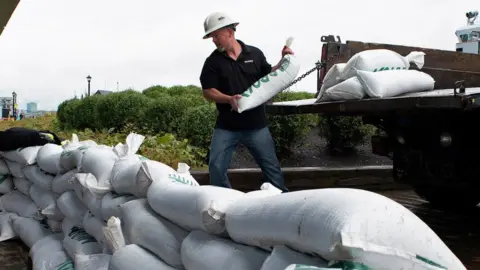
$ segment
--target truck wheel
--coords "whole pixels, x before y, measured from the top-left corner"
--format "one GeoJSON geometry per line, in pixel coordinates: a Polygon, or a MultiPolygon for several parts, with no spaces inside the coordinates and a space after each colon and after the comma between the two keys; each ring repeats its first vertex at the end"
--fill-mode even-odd
{"type": "Polygon", "coordinates": [[[443,187],[438,187],[422,185],[419,185],[414,187],[415,192],[421,197],[429,202],[433,206],[445,209],[449,209],[470,208],[475,208],[480,202],[480,194],[477,192],[473,192],[477,189],[473,189],[468,190],[467,188],[461,189],[457,189],[450,187],[447,188],[443,187]]]}

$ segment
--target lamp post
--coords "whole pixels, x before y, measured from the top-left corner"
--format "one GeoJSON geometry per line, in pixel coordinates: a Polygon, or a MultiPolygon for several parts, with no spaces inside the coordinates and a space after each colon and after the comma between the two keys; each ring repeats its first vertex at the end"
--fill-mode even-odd
{"type": "Polygon", "coordinates": [[[92,78],[89,74],[86,78],[88,82],[88,96],[90,96],[90,83],[92,78]]]}
{"type": "Polygon", "coordinates": [[[12,115],[14,120],[16,120],[16,109],[15,107],[17,95],[16,92],[13,92],[12,95],[13,98],[12,103],[12,115]]]}

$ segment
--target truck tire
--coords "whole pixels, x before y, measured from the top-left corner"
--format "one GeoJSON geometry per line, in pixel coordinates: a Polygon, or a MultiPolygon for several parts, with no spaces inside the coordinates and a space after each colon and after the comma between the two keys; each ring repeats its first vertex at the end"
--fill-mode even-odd
{"type": "Polygon", "coordinates": [[[451,187],[439,187],[423,185],[415,185],[414,188],[415,192],[422,198],[429,202],[432,206],[437,207],[444,209],[458,210],[462,208],[465,209],[475,209],[480,202],[480,193],[474,191],[478,190],[474,188],[467,188],[459,189],[451,187]]]}

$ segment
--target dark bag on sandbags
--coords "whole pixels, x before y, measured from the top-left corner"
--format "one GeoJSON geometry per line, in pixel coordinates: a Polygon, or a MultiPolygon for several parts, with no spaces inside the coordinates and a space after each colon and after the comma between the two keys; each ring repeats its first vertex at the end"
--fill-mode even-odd
{"type": "Polygon", "coordinates": [[[63,140],[54,133],[47,130],[43,130],[39,131],[20,127],[14,127],[4,131],[0,131],[0,151],[10,151],[15,150],[20,148],[24,148],[34,146],[42,146],[48,143],[56,144],[60,146],[63,140]]]}

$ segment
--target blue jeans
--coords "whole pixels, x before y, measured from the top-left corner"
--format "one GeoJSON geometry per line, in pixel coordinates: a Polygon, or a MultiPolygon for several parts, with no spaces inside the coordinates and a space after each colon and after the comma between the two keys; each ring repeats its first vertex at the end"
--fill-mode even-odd
{"type": "Polygon", "coordinates": [[[231,188],[227,173],[233,154],[238,144],[241,143],[246,146],[263,172],[266,181],[285,192],[289,191],[284,184],[284,180],[279,161],[277,157],[273,139],[268,128],[266,127],[261,129],[244,131],[232,131],[215,128],[211,144],[209,164],[210,184],[216,186],[231,188]]]}

